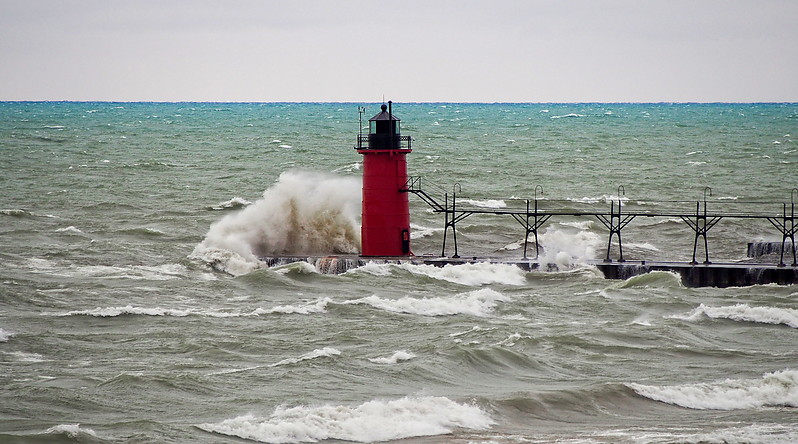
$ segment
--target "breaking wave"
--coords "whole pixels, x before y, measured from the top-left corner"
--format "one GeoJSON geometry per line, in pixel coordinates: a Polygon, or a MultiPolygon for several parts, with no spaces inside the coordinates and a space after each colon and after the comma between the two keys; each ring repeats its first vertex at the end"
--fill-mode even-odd
{"type": "Polygon", "coordinates": [[[693,409],[712,409],[723,410],[746,409],[765,407],[798,407],[798,372],[793,369],[764,374],[761,380],[732,379],[711,383],[702,383],[672,386],[652,386],[633,383],[626,385],[640,395],[650,399],[693,409]]]}
{"type": "Polygon", "coordinates": [[[360,183],[358,179],[341,177],[309,172],[284,172],[275,184],[263,193],[263,198],[237,212],[228,215],[211,226],[204,240],[196,246],[190,257],[202,260],[220,270],[235,275],[245,274],[260,267],[258,258],[262,256],[303,254],[307,255],[354,254],[359,252],[360,244],[359,214],[360,210],[360,183]]]}
{"type": "Polygon", "coordinates": [[[271,367],[275,367],[279,366],[295,364],[301,362],[318,358],[336,356],[341,354],[340,350],[330,347],[325,347],[321,349],[312,350],[314,351],[302,355],[296,358],[288,358],[271,365],[271,367]]]}
{"type": "Polygon", "coordinates": [[[449,264],[442,267],[431,265],[417,265],[408,263],[396,264],[379,264],[370,262],[352,271],[358,273],[367,273],[378,276],[387,276],[396,270],[403,270],[418,276],[424,276],[438,280],[469,286],[479,286],[493,284],[501,284],[518,286],[526,284],[526,272],[513,264],[479,263],[449,264]]]}
{"type": "MultiPolygon", "coordinates": [[[[199,316],[218,318],[252,317],[266,315],[277,314],[281,315],[292,314],[308,315],[326,312],[326,306],[333,301],[329,298],[324,297],[304,304],[282,305],[269,308],[259,308],[249,311],[232,311],[201,309],[187,309],[155,307],[149,308],[130,305],[115,307],[100,307],[84,310],[75,310],[54,315],[59,317],[74,316],[105,317],[136,316],[153,316],[176,317],[199,316]]],[[[2,342],[4,332],[0,329],[0,342],[2,342]]]]}
{"type": "Polygon", "coordinates": [[[696,320],[703,315],[715,319],[727,319],[738,321],[780,325],[781,324],[794,328],[798,328],[798,310],[788,308],[766,307],[752,307],[746,304],[736,304],[732,306],[724,307],[712,307],[701,304],[686,316],[674,316],[675,318],[689,320],[696,320]]]}
{"type": "Polygon", "coordinates": [[[500,302],[507,302],[511,299],[489,288],[485,288],[449,297],[415,298],[411,297],[405,297],[398,299],[381,298],[375,295],[345,302],[345,304],[360,305],[368,305],[378,309],[390,312],[428,316],[448,316],[461,314],[482,317],[489,316],[500,302]]]}
{"type": "Polygon", "coordinates": [[[331,439],[358,442],[369,442],[395,440],[406,438],[449,434],[456,428],[483,430],[495,423],[486,413],[476,406],[460,404],[443,397],[406,398],[390,401],[373,400],[355,407],[330,405],[316,406],[278,407],[268,418],[250,414],[226,420],[216,424],[202,424],[197,427],[207,431],[261,442],[278,443],[291,443],[314,442],[331,439]]]}
{"type": "Polygon", "coordinates": [[[80,424],[62,424],[50,428],[45,431],[45,435],[62,436],[82,442],[87,439],[97,438],[97,434],[92,429],[81,427],[80,424]]]}

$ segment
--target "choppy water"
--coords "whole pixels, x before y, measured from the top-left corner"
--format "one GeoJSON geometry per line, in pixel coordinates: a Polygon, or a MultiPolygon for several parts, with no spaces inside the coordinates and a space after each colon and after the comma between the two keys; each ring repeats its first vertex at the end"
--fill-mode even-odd
{"type": "MultiPolygon", "coordinates": [[[[547,443],[798,442],[798,289],[791,286],[685,289],[673,274],[654,273],[624,281],[607,281],[580,260],[604,255],[607,232],[597,221],[575,218],[552,219],[541,232],[545,259],[572,265],[561,272],[524,272],[512,266],[480,264],[439,269],[412,265],[369,265],[341,275],[322,275],[306,264],[257,269],[256,255],[303,250],[350,252],[358,243],[360,157],[352,148],[358,129],[357,104],[0,103],[1,194],[0,199],[0,442],[230,442],[393,441],[425,443],[547,443]]],[[[691,209],[711,186],[710,209],[780,211],[797,183],[798,104],[404,104],[393,106],[403,123],[403,133],[414,137],[409,173],[449,190],[459,182],[461,198],[483,206],[515,205],[543,186],[545,203],[605,208],[609,199],[623,197],[629,207],[650,208],[665,204],[691,209]]],[[[692,254],[693,235],[680,220],[644,218],[624,229],[624,252],[627,258],[684,260],[692,254]]],[[[510,217],[472,216],[457,226],[461,254],[520,257],[524,231],[510,217]]],[[[750,240],[781,240],[767,222],[727,219],[709,233],[712,258],[742,259],[750,240]]],[[[414,253],[440,253],[443,220],[411,195],[414,253]]]]}

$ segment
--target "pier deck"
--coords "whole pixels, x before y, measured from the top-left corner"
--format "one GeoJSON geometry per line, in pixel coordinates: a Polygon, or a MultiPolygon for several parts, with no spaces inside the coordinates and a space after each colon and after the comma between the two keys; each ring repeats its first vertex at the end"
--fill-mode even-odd
{"type": "MultiPolygon", "coordinates": [[[[798,284],[798,267],[756,263],[725,263],[693,264],[684,262],[636,261],[608,262],[593,260],[585,264],[596,267],[608,279],[625,279],[654,271],[664,271],[678,274],[686,287],[726,287],[770,284],[789,285],[798,284]]],[[[558,267],[554,264],[541,265],[538,261],[479,257],[461,258],[421,256],[399,257],[363,257],[355,255],[344,255],[340,256],[295,256],[263,257],[259,259],[267,266],[271,267],[297,262],[307,262],[315,266],[321,273],[338,274],[371,262],[378,263],[428,265],[443,267],[447,265],[456,265],[480,263],[489,263],[515,265],[525,270],[557,271],[558,267]]]]}

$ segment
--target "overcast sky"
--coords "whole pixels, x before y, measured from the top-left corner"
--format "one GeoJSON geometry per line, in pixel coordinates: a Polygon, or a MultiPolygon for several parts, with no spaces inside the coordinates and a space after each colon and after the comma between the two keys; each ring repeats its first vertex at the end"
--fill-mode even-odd
{"type": "Polygon", "coordinates": [[[0,0],[0,100],[232,101],[336,101],[379,102],[384,96],[395,101],[522,102],[798,101],[798,0],[361,0],[155,0],[0,0]]]}

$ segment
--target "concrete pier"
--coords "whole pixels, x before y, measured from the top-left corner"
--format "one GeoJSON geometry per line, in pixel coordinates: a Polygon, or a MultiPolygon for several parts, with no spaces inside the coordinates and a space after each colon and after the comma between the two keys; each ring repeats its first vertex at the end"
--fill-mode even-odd
{"type": "MultiPolygon", "coordinates": [[[[798,267],[756,263],[727,263],[693,264],[681,262],[660,262],[642,261],[606,262],[593,260],[587,264],[595,267],[608,279],[626,279],[654,271],[664,271],[678,274],[686,287],[728,287],[770,284],[789,285],[798,284],[798,267]]],[[[493,263],[514,265],[528,271],[539,269],[543,271],[558,271],[556,264],[547,264],[543,266],[535,261],[477,257],[461,258],[423,256],[399,257],[362,257],[354,255],[342,255],[340,256],[296,256],[262,257],[261,262],[268,267],[278,266],[296,262],[307,262],[314,266],[320,273],[331,274],[339,274],[364,265],[370,262],[381,264],[400,264],[404,263],[442,267],[449,265],[456,265],[480,263],[493,263]]]]}
{"type": "Polygon", "coordinates": [[[721,287],[746,286],[768,284],[790,285],[798,284],[798,267],[790,266],[781,267],[773,264],[751,263],[725,263],[695,264],[676,262],[627,261],[610,263],[598,262],[592,263],[609,279],[627,279],[634,276],[654,271],[665,271],[679,274],[684,285],[690,287],[721,287]]]}

